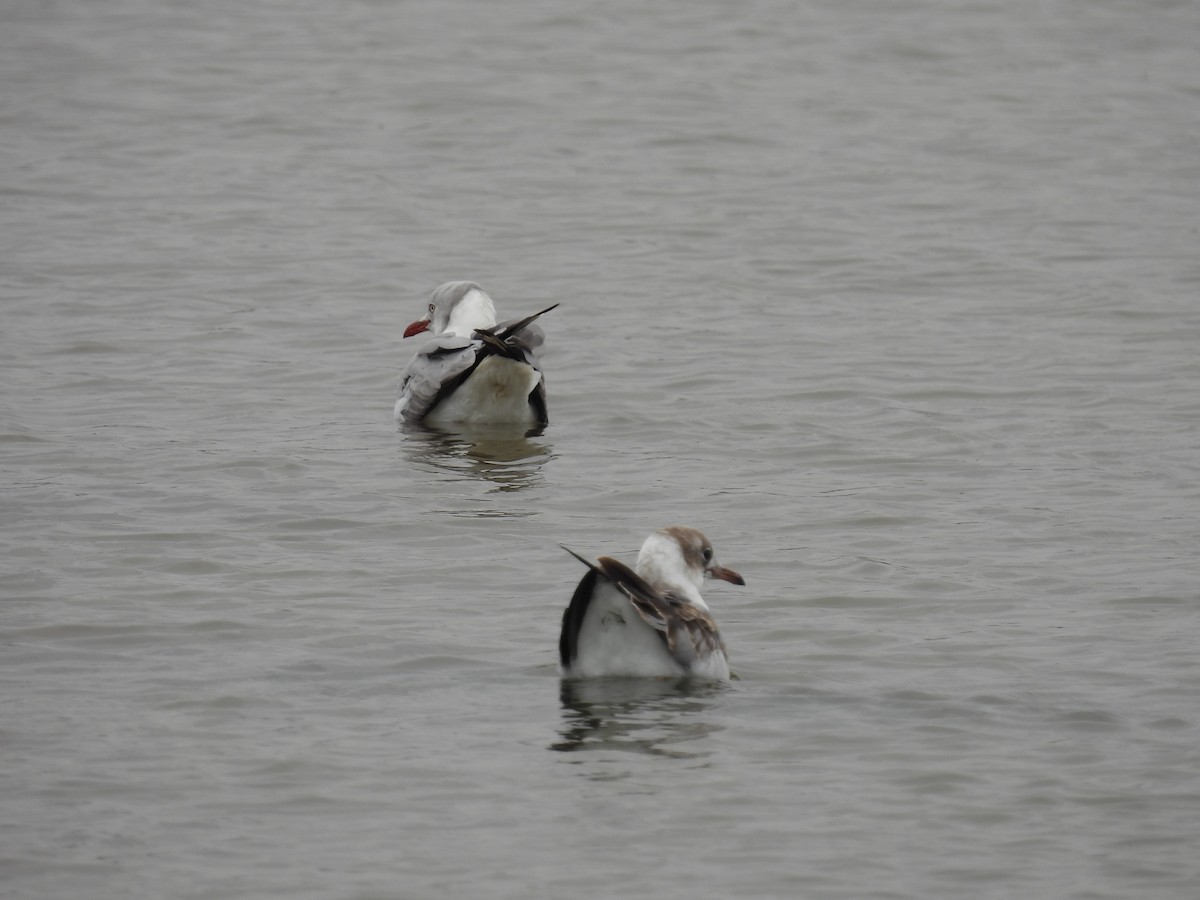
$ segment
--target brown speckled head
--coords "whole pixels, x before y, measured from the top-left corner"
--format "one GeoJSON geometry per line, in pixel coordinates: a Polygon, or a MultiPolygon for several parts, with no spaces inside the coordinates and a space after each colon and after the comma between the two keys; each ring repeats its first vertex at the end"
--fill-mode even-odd
{"type": "Polygon", "coordinates": [[[733,570],[717,564],[712,544],[702,532],[694,528],[676,525],[663,528],[661,532],[671,537],[680,546],[686,566],[702,571],[706,576],[744,586],[745,582],[740,574],[733,570]]]}

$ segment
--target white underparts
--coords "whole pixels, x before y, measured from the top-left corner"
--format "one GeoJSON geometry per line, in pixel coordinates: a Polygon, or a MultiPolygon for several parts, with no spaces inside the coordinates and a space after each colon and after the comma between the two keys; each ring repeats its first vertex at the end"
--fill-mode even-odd
{"type": "Polygon", "coordinates": [[[481,363],[463,384],[426,416],[425,421],[432,426],[456,424],[491,424],[508,423],[532,426],[536,424],[536,416],[529,402],[529,396],[539,383],[540,374],[528,364],[496,356],[490,356],[481,363]]]}
{"type": "Polygon", "coordinates": [[[653,677],[676,676],[687,674],[683,666],[672,658],[659,634],[641,619],[633,609],[627,597],[610,584],[599,582],[593,595],[579,631],[577,656],[564,676],[586,678],[613,675],[653,677]]]}

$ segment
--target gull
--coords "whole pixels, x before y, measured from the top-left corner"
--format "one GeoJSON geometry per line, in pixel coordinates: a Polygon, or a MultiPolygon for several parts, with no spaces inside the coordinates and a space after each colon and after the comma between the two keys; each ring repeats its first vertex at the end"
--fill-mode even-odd
{"type": "Polygon", "coordinates": [[[711,681],[727,681],[730,676],[724,643],[699,589],[708,577],[744,586],[741,574],[717,564],[710,541],[698,529],[673,525],[650,534],[640,550],[635,571],[613,558],[601,556],[593,563],[568,548],[563,548],[589,567],[564,612],[559,646],[561,673],[566,678],[587,678],[613,675],[664,677],[688,676],[711,681]]]}
{"type": "Polygon", "coordinates": [[[404,338],[427,332],[433,335],[417,351],[401,379],[393,415],[399,421],[436,427],[454,425],[518,425],[532,429],[548,423],[544,377],[537,358],[545,335],[533,321],[559,304],[527,317],[497,325],[493,300],[473,281],[456,281],[443,284],[432,293],[426,314],[405,329],[404,338]]]}

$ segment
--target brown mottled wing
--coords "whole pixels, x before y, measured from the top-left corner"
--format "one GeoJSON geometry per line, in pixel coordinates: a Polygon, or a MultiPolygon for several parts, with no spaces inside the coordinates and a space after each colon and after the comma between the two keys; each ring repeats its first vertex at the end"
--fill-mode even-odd
{"type": "Polygon", "coordinates": [[[598,557],[597,570],[626,595],[643,621],[659,632],[673,657],[685,666],[690,666],[696,659],[718,651],[725,652],[725,647],[715,621],[708,612],[682,599],[670,592],[660,593],[630,568],[616,560],[608,557],[598,557]]]}
{"type": "Polygon", "coordinates": [[[670,651],[675,658],[690,665],[697,657],[704,657],[716,652],[725,653],[725,647],[715,621],[708,612],[667,592],[664,596],[675,614],[668,622],[667,638],[670,651]]]}

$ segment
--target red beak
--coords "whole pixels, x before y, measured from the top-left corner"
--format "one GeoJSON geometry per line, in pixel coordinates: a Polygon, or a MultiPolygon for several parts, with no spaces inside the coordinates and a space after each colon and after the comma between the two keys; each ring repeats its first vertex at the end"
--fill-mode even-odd
{"type": "Polygon", "coordinates": [[[421,319],[410,324],[404,331],[403,337],[407,338],[417,334],[429,330],[429,319],[421,319]]]}

